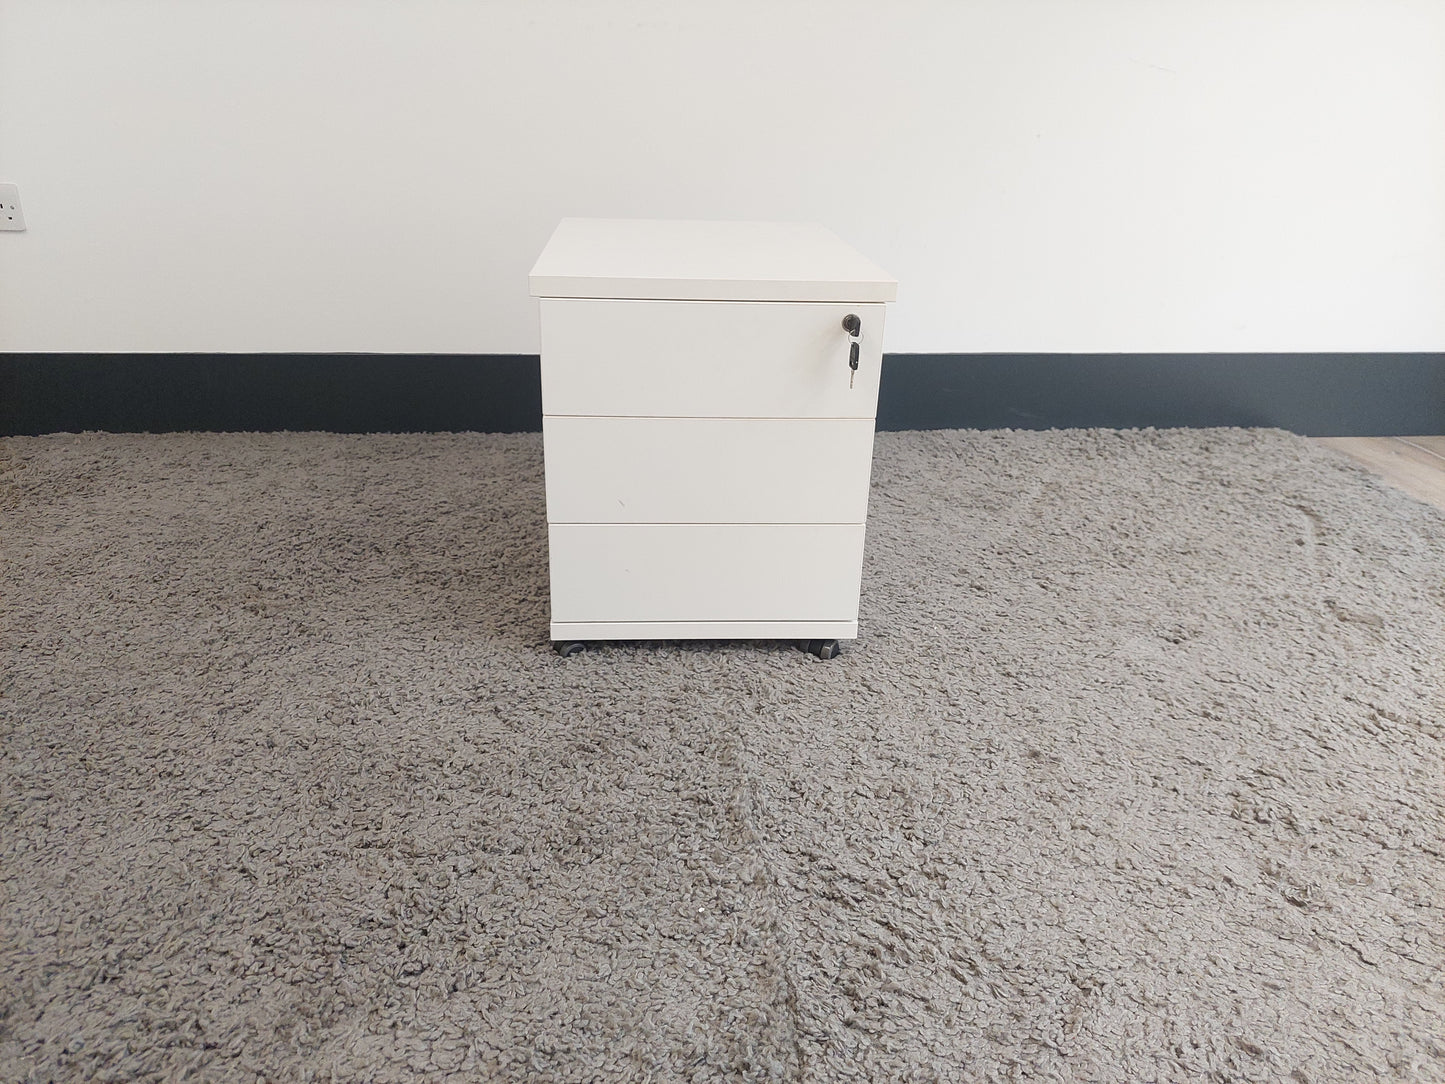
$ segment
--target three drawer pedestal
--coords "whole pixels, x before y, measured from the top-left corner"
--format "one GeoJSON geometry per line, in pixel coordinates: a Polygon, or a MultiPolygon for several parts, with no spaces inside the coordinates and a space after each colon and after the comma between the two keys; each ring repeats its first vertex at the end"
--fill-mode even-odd
{"type": "Polygon", "coordinates": [[[776,280],[767,279],[769,253],[801,229],[790,224],[633,222],[626,220],[564,220],[532,274],[533,293],[540,295],[543,416],[553,640],[565,645],[588,640],[751,637],[830,641],[855,637],[884,319],[883,293],[891,297],[892,282],[870,267],[869,289],[827,281],[811,291],[870,295],[813,300],[776,298],[776,280]],[[649,258],[655,266],[641,284],[633,272],[649,258]]]}

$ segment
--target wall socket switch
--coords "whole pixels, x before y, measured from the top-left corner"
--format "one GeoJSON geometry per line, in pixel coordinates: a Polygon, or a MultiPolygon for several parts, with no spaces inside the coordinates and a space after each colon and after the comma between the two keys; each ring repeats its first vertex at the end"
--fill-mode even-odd
{"type": "Polygon", "coordinates": [[[10,183],[0,183],[0,230],[17,231],[24,231],[26,227],[22,209],[20,203],[17,185],[10,183]]]}

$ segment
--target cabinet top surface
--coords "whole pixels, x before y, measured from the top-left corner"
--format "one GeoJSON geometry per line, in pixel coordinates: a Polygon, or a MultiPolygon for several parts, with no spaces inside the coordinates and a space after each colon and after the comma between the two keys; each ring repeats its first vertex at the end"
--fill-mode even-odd
{"type": "Polygon", "coordinates": [[[826,228],[814,223],[567,218],[561,221],[529,274],[533,296],[648,299],[714,300],[893,301],[896,295],[896,281],[826,228]]]}

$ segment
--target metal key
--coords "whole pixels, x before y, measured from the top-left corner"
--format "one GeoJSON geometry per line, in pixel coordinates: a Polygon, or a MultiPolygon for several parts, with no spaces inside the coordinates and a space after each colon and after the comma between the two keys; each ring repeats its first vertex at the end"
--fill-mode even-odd
{"type": "Polygon", "coordinates": [[[855,314],[849,314],[842,321],[843,328],[851,338],[849,356],[850,378],[850,389],[854,388],[854,379],[859,366],[859,341],[858,337],[861,331],[861,319],[855,314]]]}

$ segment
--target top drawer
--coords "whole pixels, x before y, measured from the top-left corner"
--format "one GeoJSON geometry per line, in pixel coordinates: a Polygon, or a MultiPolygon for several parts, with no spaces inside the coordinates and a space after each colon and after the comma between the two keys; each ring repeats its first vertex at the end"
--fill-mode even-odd
{"type": "Polygon", "coordinates": [[[876,411],[885,305],[878,303],[691,301],[545,298],[541,300],[541,371],[544,414],[556,416],[797,418],[806,417],[874,418],[876,411]],[[860,365],[850,388],[849,349],[851,340],[842,323],[849,313],[860,317],[860,365]]]}

